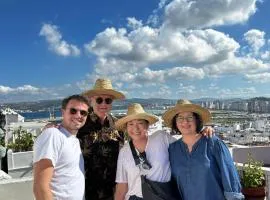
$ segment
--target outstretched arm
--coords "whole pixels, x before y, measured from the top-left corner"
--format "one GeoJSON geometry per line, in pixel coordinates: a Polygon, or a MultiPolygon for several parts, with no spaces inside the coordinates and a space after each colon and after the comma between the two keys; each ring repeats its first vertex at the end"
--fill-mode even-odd
{"type": "Polygon", "coordinates": [[[41,159],[41,160],[35,163],[34,164],[34,179],[33,190],[36,200],[52,200],[53,198],[52,192],[51,191],[50,184],[53,174],[54,169],[52,164],[51,160],[47,159],[41,159]]]}

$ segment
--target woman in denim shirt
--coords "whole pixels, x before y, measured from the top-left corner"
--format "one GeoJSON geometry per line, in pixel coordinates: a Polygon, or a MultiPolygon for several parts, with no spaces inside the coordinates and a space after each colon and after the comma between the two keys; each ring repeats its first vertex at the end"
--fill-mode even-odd
{"type": "Polygon", "coordinates": [[[202,137],[199,133],[205,123],[209,122],[211,118],[210,112],[198,105],[193,104],[187,100],[179,100],[175,106],[164,113],[163,118],[166,125],[181,134],[183,138],[169,145],[169,152],[172,174],[177,183],[178,189],[182,196],[183,200],[232,200],[245,199],[241,193],[241,186],[238,174],[227,146],[218,137],[214,136],[210,138],[202,137]]]}

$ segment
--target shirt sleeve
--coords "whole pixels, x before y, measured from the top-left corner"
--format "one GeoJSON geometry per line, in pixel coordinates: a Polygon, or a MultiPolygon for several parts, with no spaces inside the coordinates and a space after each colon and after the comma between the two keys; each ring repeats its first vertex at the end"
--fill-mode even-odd
{"type": "Polygon", "coordinates": [[[224,142],[218,138],[214,136],[211,140],[214,141],[214,146],[213,153],[219,167],[221,175],[222,183],[224,190],[224,195],[227,200],[239,200],[244,199],[244,197],[241,192],[241,186],[239,178],[238,173],[234,164],[230,153],[228,148],[224,142]]]}
{"type": "Polygon", "coordinates": [[[37,138],[34,144],[34,152],[33,163],[40,161],[42,159],[48,159],[52,161],[52,164],[54,168],[59,157],[59,153],[60,155],[62,145],[61,134],[58,133],[59,130],[55,128],[49,128],[45,130],[37,137],[37,138]]]}
{"type": "Polygon", "coordinates": [[[125,153],[124,148],[122,148],[119,153],[117,164],[116,179],[115,183],[127,183],[128,181],[127,173],[124,166],[124,156],[125,158],[124,153],[125,153]]]}

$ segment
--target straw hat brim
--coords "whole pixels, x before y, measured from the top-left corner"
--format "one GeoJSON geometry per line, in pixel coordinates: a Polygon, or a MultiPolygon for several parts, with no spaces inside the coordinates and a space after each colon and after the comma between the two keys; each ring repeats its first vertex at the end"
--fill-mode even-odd
{"type": "Polygon", "coordinates": [[[109,95],[114,97],[114,99],[124,99],[125,97],[126,96],[122,93],[112,89],[93,89],[86,91],[82,94],[89,97],[100,95],[109,95]]]}
{"type": "Polygon", "coordinates": [[[174,117],[175,116],[180,112],[191,112],[196,113],[200,116],[203,123],[204,124],[210,122],[211,118],[211,114],[208,109],[206,109],[198,105],[194,104],[187,104],[185,105],[177,105],[172,108],[169,109],[164,113],[162,117],[164,121],[165,126],[170,127],[171,129],[172,125],[172,121],[174,117]]]}
{"type": "Polygon", "coordinates": [[[159,120],[157,116],[146,113],[140,113],[136,114],[128,115],[116,121],[115,126],[117,130],[122,130],[123,132],[126,127],[127,122],[137,119],[137,120],[140,119],[146,120],[150,123],[148,124],[151,125],[155,123],[159,120]]]}

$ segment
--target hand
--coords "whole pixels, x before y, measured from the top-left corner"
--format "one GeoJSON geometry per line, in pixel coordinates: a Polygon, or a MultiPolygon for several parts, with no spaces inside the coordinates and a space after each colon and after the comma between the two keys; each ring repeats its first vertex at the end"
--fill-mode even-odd
{"type": "Polygon", "coordinates": [[[212,137],[214,134],[214,129],[212,127],[208,126],[204,127],[204,128],[201,132],[202,135],[206,137],[212,137]]]}
{"type": "Polygon", "coordinates": [[[53,128],[51,127],[58,128],[59,128],[60,124],[59,124],[52,122],[47,124],[46,124],[42,130],[43,131],[47,129],[48,128],[53,128]]]}

